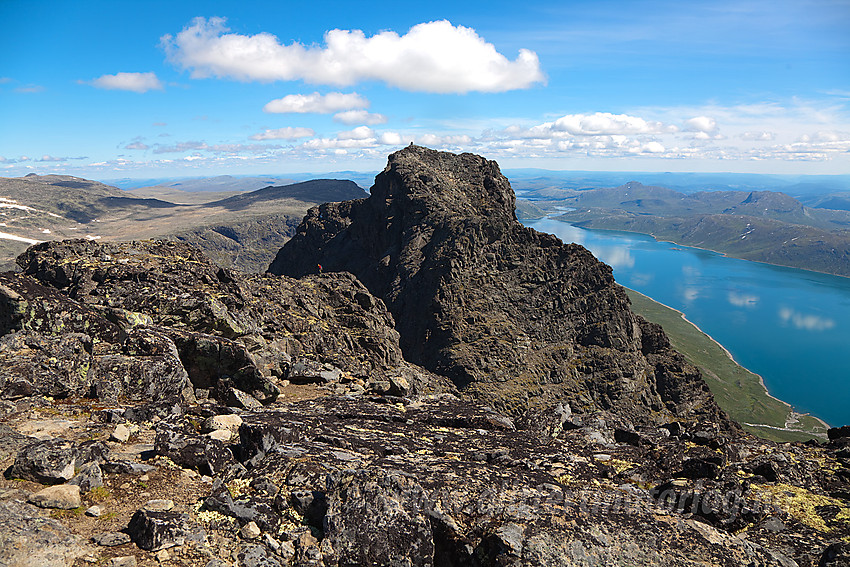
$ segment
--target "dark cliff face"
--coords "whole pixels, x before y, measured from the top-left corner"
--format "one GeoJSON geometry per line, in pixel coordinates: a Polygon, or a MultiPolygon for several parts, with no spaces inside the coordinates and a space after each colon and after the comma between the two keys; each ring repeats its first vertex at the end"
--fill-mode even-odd
{"type": "Polygon", "coordinates": [[[609,410],[639,423],[679,417],[723,419],[697,371],[672,350],[661,332],[630,312],[627,297],[614,280],[610,267],[596,260],[586,249],[525,227],[516,220],[514,193],[495,162],[470,154],[455,155],[412,146],[391,155],[386,169],[377,177],[369,198],[320,206],[309,211],[293,239],[283,247],[268,270],[295,277],[317,272],[319,264],[324,271],[350,271],[387,304],[395,319],[405,358],[451,379],[471,395],[515,413],[532,406],[568,401],[574,411],[609,410]]]}

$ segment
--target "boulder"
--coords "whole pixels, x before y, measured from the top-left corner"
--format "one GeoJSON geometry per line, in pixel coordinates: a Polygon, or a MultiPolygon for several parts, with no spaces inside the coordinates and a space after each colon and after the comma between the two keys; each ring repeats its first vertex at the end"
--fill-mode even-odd
{"type": "Polygon", "coordinates": [[[201,528],[190,521],[188,515],[169,511],[162,511],[158,512],[142,510],[138,510],[131,519],[127,529],[128,534],[139,547],[145,550],[154,552],[171,547],[183,545],[190,541],[201,542],[206,538],[206,534],[201,528]]]}
{"type": "Polygon", "coordinates": [[[76,451],[73,443],[62,439],[51,440],[34,442],[21,450],[17,455],[9,473],[12,478],[18,478],[35,481],[44,484],[54,484],[68,482],[74,475],[76,460],[76,451]]]}
{"type": "Polygon", "coordinates": [[[82,503],[80,493],[80,486],[69,484],[64,484],[47,487],[29,496],[28,501],[37,506],[44,508],[67,509],[74,509],[80,507],[82,503]]]}

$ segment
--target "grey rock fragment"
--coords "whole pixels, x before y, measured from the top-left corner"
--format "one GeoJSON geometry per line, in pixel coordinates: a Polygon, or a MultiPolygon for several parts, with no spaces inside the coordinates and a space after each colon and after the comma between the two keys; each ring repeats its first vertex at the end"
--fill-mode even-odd
{"type": "Polygon", "coordinates": [[[97,463],[91,463],[81,467],[79,472],[67,483],[79,486],[81,493],[86,493],[95,488],[103,486],[103,476],[101,468],[97,463]]]}
{"type": "Polygon", "coordinates": [[[131,542],[131,538],[130,535],[124,532],[107,532],[95,535],[91,538],[93,542],[100,546],[108,547],[112,547],[126,544],[131,542]]]}

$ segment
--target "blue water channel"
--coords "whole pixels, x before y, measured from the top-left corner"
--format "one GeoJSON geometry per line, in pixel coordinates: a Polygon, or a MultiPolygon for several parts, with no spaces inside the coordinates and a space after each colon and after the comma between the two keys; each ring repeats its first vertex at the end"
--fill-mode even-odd
{"type": "Polygon", "coordinates": [[[810,413],[835,426],[850,424],[850,279],[730,258],[717,253],[656,241],[652,237],[624,232],[583,229],[549,218],[523,223],[540,231],[557,235],[564,241],[582,244],[601,260],[612,266],[617,282],[685,313],[687,318],[723,345],[741,365],[762,376],[770,394],[792,405],[796,411],[810,413]]]}

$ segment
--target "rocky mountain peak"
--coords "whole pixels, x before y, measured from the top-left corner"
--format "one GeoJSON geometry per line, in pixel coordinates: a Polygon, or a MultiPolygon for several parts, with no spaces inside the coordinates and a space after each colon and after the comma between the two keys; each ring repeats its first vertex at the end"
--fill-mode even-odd
{"type": "Polygon", "coordinates": [[[387,165],[383,172],[376,177],[370,200],[374,206],[391,206],[400,198],[404,203],[404,208],[416,210],[421,213],[439,211],[468,216],[485,216],[492,219],[515,220],[515,197],[508,181],[501,173],[497,163],[470,153],[454,154],[412,145],[389,156],[387,165]]]}
{"type": "Polygon", "coordinates": [[[706,417],[725,424],[697,370],[671,349],[662,332],[631,313],[624,291],[613,280],[611,269],[594,258],[585,248],[524,227],[515,219],[513,190],[495,163],[471,154],[458,155],[412,146],[390,155],[387,167],[377,178],[368,199],[323,205],[309,211],[294,237],[282,248],[269,269],[272,273],[298,277],[318,271],[350,271],[387,305],[395,320],[405,358],[451,380],[469,394],[514,415],[533,407],[566,402],[581,413],[608,409],[637,422],[665,420],[675,416],[706,417]]]}

